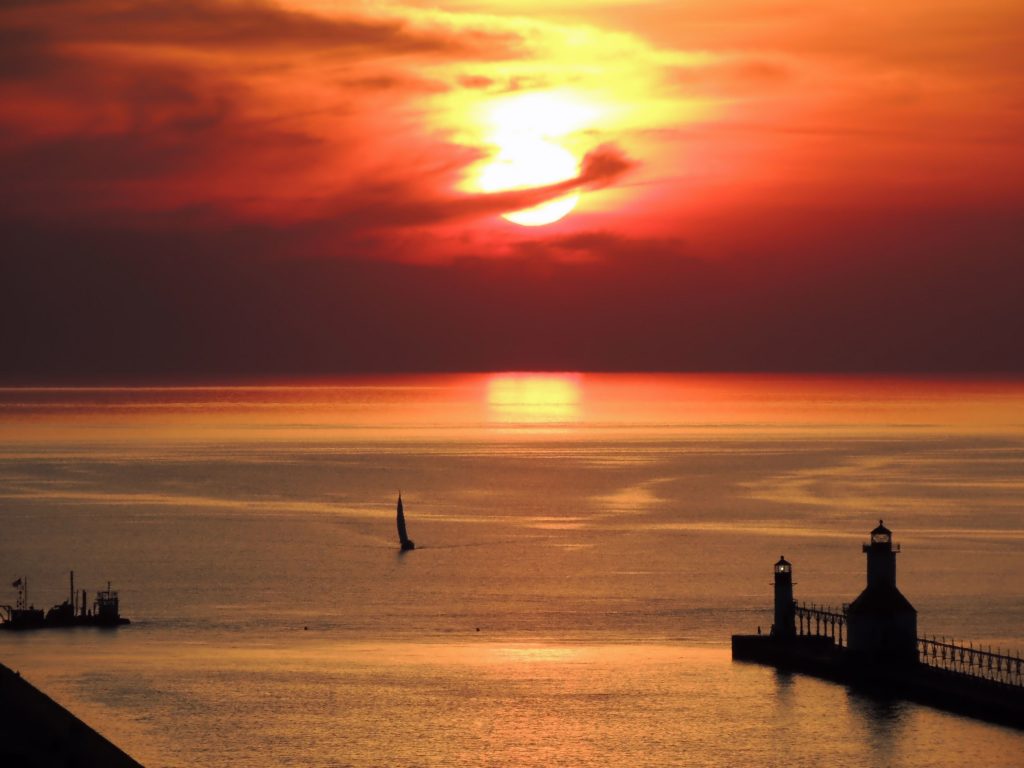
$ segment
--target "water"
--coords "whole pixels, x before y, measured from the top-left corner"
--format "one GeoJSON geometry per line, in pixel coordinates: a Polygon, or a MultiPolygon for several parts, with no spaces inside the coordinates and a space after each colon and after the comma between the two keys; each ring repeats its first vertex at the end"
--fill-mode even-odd
{"type": "Polygon", "coordinates": [[[865,582],[861,543],[880,517],[895,532],[900,587],[918,609],[920,631],[1024,651],[1024,381],[677,376],[494,375],[347,380],[306,386],[0,391],[0,577],[29,576],[31,602],[46,607],[64,598],[71,566],[79,588],[118,587],[130,628],[0,635],[0,658],[149,766],[725,766],[757,764],[880,766],[1024,765],[1024,734],[901,702],[879,702],[823,682],[729,661],[728,635],[770,625],[771,566],[781,553],[793,562],[798,599],[838,605],[855,597],[865,582]],[[400,487],[416,552],[397,553],[394,500],[400,487]]]}

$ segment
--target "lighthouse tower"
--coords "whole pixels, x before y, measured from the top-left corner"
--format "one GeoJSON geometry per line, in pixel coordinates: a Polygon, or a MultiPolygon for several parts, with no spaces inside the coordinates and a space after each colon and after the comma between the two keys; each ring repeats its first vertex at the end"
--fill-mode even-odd
{"type": "Polygon", "coordinates": [[[917,632],[916,611],[908,600],[901,594],[896,585],[896,555],[901,551],[897,545],[894,549],[891,532],[880,519],[878,526],[870,533],[870,542],[862,548],[867,557],[867,587],[847,609],[848,629],[848,644],[850,651],[867,660],[889,663],[917,663],[917,632]]]}
{"type": "Polygon", "coordinates": [[[774,623],[772,629],[772,636],[787,639],[794,638],[796,634],[795,625],[795,605],[793,595],[792,565],[782,555],[779,560],[774,566],[774,623]]]}

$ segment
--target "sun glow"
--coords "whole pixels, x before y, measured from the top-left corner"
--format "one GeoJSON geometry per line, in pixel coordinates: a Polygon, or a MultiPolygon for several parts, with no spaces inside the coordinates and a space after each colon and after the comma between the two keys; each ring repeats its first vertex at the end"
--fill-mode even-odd
{"type": "Polygon", "coordinates": [[[557,90],[515,94],[498,99],[488,106],[486,119],[493,127],[493,138],[499,145],[506,141],[526,138],[549,139],[559,139],[576,132],[592,128],[599,119],[601,110],[593,104],[587,103],[582,95],[566,90],[557,90]]]}
{"type": "MultiPolygon", "coordinates": [[[[506,144],[482,172],[478,181],[480,188],[486,192],[493,192],[540,187],[565,181],[575,178],[579,172],[579,165],[572,153],[556,144],[541,140],[520,140],[506,144]]],[[[538,226],[552,223],[562,218],[576,206],[580,196],[575,190],[569,194],[543,203],[533,207],[502,214],[504,218],[514,223],[526,226],[538,226]]]]}
{"type": "MultiPolygon", "coordinates": [[[[498,150],[478,172],[475,185],[483,192],[498,192],[542,187],[572,180],[580,174],[579,158],[565,146],[573,134],[591,128],[599,116],[599,109],[585,101],[580,95],[566,91],[549,91],[514,94],[496,99],[484,107],[483,120],[489,127],[486,141],[498,150]]],[[[579,190],[573,191],[530,208],[504,213],[503,217],[511,222],[526,226],[540,226],[558,221],[574,209],[580,198],[579,190]]]]}
{"type": "Polygon", "coordinates": [[[492,375],[487,384],[487,400],[493,421],[517,424],[544,424],[572,422],[578,420],[581,395],[580,377],[576,374],[561,374],[539,373],[531,374],[508,373],[492,375]]]}

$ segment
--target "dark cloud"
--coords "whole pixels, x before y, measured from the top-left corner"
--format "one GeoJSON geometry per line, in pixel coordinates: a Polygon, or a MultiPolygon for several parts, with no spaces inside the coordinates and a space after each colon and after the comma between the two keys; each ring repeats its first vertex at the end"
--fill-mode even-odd
{"type": "Polygon", "coordinates": [[[515,76],[499,79],[478,75],[465,75],[457,79],[458,84],[465,89],[484,90],[502,93],[511,93],[532,90],[542,90],[553,85],[549,79],[537,76],[515,76]]]}
{"type": "MultiPolygon", "coordinates": [[[[382,237],[386,240],[402,239],[404,230],[414,230],[421,236],[423,228],[469,221],[535,206],[578,190],[596,189],[609,185],[630,171],[636,164],[615,144],[602,144],[583,158],[580,175],[563,182],[537,187],[490,193],[452,193],[462,169],[481,157],[479,150],[444,144],[433,147],[435,155],[428,164],[405,170],[400,174],[355,179],[353,189],[340,193],[319,209],[315,226],[322,239],[382,237]]],[[[430,250],[425,247],[420,250],[426,254],[430,250]]]]}
{"type": "Polygon", "coordinates": [[[1024,372],[1018,334],[1024,323],[1024,264],[1015,253],[1021,226],[1010,214],[977,219],[948,217],[938,225],[928,217],[901,223],[901,239],[882,244],[868,229],[841,242],[820,241],[812,252],[792,255],[770,251],[720,260],[695,259],[678,241],[632,239],[606,232],[585,232],[555,240],[554,250],[585,250],[596,258],[561,261],[538,239],[512,259],[465,258],[446,265],[409,264],[358,257],[358,243],[338,244],[349,257],[309,257],[307,243],[319,233],[261,227],[200,230],[166,221],[161,231],[69,227],[56,230],[3,222],[6,247],[0,257],[0,347],[6,381],[115,381],[123,378],[192,379],[278,375],[300,376],[373,371],[506,369],[1024,372]],[[933,233],[922,241],[913,237],[924,228],[933,233]]]}
{"type": "Polygon", "coordinates": [[[56,58],[50,48],[50,37],[44,29],[27,26],[0,26],[0,81],[6,80],[33,79],[50,76],[62,69],[65,62],[56,58]]]}
{"type": "Polygon", "coordinates": [[[323,51],[336,55],[353,48],[378,56],[393,54],[431,53],[462,58],[479,57],[493,59],[521,54],[520,39],[507,34],[478,29],[457,30],[438,26],[430,28],[415,27],[400,20],[354,16],[323,15],[284,8],[264,2],[226,2],[222,0],[157,0],[141,3],[130,0],[65,0],[37,6],[28,2],[0,9],[0,21],[15,27],[45,29],[50,43],[119,43],[137,46],[162,44],[180,48],[248,49],[261,54],[284,48],[308,52],[323,51]]]}
{"type": "Polygon", "coordinates": [[[42,220],[131,217],[145,210],[217,206],[226,222],[267,213],[260,197],[272,198],[278,190],[293,190],[278,215],[310,215],[319,210],[334,223],[363,228],[385,223],[381,213],[391,211],[396,227],[496,211],[494,205],[436,198],[436,190],[452,190],[462,168],[476,156],[436,143],[436,137],[411,135],[406,97],[443,91],[449,86],[418,73],[408,62],[429,62],[440,56],[500,58],[518,51],[519,38],[463,25],[458,28],[357,16],[325,16],[281,8],[268,3],[181,0],[138,3],[119,0],[63,0],[44,7],[27,3],[0,7],[0,87],[19,109],[0,116],[0,200],[9,210],[42,220]],[[319,56],[311,76],[331,98],[310,108],[305,102],[262,92],[262,76],[296,67],[294,53],[319,56]],[[336,203],[331,204],[322,177],[311,180],[326,165],[337,169],[336,203]],[[194,56],[194,48],[231,54],[222,67],[194,56]],[[306,185],[316,186],[315,200],[304,200],[306,185]],[[262,115],[268,95],[277,113],[262,115]],[[408,54],[402,65],[384,59],[408,54]],[[329,127],[315,126],[320,118],[331,120],[329,127]]]}
{"type": "Polygon", "coordinates": [[[622,149],[613,143],[605,143],[588,152],[584,157],[581,164],[581,171],[577,181],[579,186],[586,189],[598,189],[609,185],[633,168],[636,164],[626,155],[622,149]]]}
{"type": "Polygon", "coordinates": [[[93,62],[89,69],[62,74],[54,88],[55,96],[68,109],[80,109],[83,121],[101,124],[112,111],[118,117],[113,125],[67,132],[48,132],[38,136],[19,126],[0,136],[0,200],[6,208],[39,218],[57,220],[98,214],[126,215],[158,204],[161,183],[169,181],[192,186],[196,203],[208,198],[207,186],[239,172],[250,174],[272,167],[289,174],[313,164],[324,142],[294,127],[262,124],[244,117],[242,105],[248,94],[240,83],[205,79],[190,69],[168,64],[144,64],[128,69],[106,62],[93,62]]]}
{"type": "Polygon", "coordinates": [[[597,189],[610,185],[634,167],[635,163],[614,143],[605,143],[587,153],[583,158],[579,175],[566,181],[539,187],[469,196],[442,202],[442,207],[457,216],[492,214],[532,207],[559,197],[576,190],[597,189]]]}
{"type": "MultiPolygon", "coordinates": [[[[303,152],[321,146],[317,140],[299,133],[263,131],[256,132],[244,126],[223,124],[224,118],[211,113],[203,117],[195,117],[195,124],[184,120],[149,131],[102,135],[71,136],[35,143],[17,152],[0,153],[0,172],[5,178],[0,194],[12,202],[35,188],[44,191],[70,190],[75,184],[84,185],[83,191],[110,183],[154,179],[167,175],[202,171],[204,175],[230,167],[235,161],[253,164],[263,151],[287,151],[293,164],[299,161],[303,152]],[[190,135],[202,132],[202,141],[190,140],[190,135]],[[235,142],[247,141],[244,151],[235,142]]],[[[126,200],[122,206],[130,210],[133,206],[126,200]]]]}
{"type": "Polygon", "coordinates": [[[389,92],[424,93],[440,93],[449,90],[449,86],[442,82],[425,78],[416,77],[405,74],[380,74],[339,80],[338,85],[344,89],[355,89],[368,91],[389,92]]]}
{"type": "MultiPolygon", "coordinates": [[[[415,96],[435,89],[461,87],[490,93],[544,85],[543,79],[488,78],[473,74],[476,60],[520,55],[523,41],[466,25],[458,29],[347,13],[328,17],[264,3],[61,0],[0,5],[0,375],[9,381],[300,375],[383,370],[530,369],[1024,371],[1017,334],[1024,327],[1024,262],[1017,255],[1024,231],[1008,194],[1000,207],[944,193],[930,209],[913,210],[899,187],[875,176],[869,188],[896,206],[854,195],[840,199],[834,189],[854,188],[860,176],[832,173],[821,200],[806,190],[778,202],[777,210],[728,209],[712,200],[701,223],[698,207],[680,205],[677,237],[629,237],[630,216],[644,211],[618,211],[623,231],[586,231],[560,236],[509,227],[481,247],[467,223],[622,181],[637,164],[616,144],[603,144],[584,157],[577,178],[537,188],[478,195],[452,192],[479,152],[429,135],[415,96]],[[461,79],[431,80],[429,65],[467,59],[461,79]],[[697,258],[714,237],[726,242],[721,259],[697,258]]],[[[710,145],[694,139],[729,134],[800,135],[875,146],[884,134],[902,131],[916,141],[916,127],[897,122],[865,125],[820,111],[793,125],[766,110],[763,124],[747,114],[655,138],[688,141],[692,157],[710,145]]],[[[799,77],[769,54],[731,55],[726,64],[677,72],[676,87],[710,92],[760,91],[799,77]]],[[[1015,155],[999,157],[1009,177],[1015,155]]],[[[550,231],[572,233],[573,219],[550,231]]]]}
{"type": "Polygon", "coordinates": [[[494,85],[495,81],[491,78],[478,75],[467,75],[459,77],[457,82],[461,87],[469,89],[487,89],[494,85]]]}
{"type": "Polygon", "coordinates": [[[528,239],[517,242],[514,249],[515,254],[526,257],[542,256],[559,260],[579,260],[628,261],[641,253],[644,258],[663,257],[687,257],[690,250],[683,238],[630,238],[620,234],[606,231],[584,231],[569,235],[539,239],[528,239]]]}
{"type": "MultiPolygon", "coordinates": [[[[9,210],[50,219],[94,217],[117,218],[118,212],[134,208],[149,187],[136,187],[137,197],[125,199],[116,191],[118,184],[152,182],[153,194],[158,196],[163,178],[193,178],[196,204],[204,200],[208,178],[244,172],[253,177],[264,165],[282,164],[285,176],[302,167],[316,165],[323,142],[306,134],[273,129],[241,119],[229,92],[208,95],[189,88],[189,78],[174,79],[163,75],[164,88],[144,87],[147,97],[134,102],[137,126],[119,133],[63,136],[0,152],[0,172],[7,181],[0,188],[0,199],[9,210]]],[[[350,187],[316,210],[333,236],[386,231],[394,235],[404,229],[467,221],[535,206],[577,190],[597,189],[613,184],[636,165],[617,145],[604,143],[584,156],[578,177],[550,185],[492,193],[451,194],[459,172],[480,155],[475,150],[439,144],[429,166],[405,169],[398,175],[348,179],[350,187]]],[[[226,200],[211,202],[226,223],[246,218],[232,207],[245,197],[241,193],[226,200]]]]}

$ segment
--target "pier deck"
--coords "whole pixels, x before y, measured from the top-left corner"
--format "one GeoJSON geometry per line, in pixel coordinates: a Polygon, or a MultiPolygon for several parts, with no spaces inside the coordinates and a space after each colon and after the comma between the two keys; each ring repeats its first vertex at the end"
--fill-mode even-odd
{"type": "Polygon", "coordinates": [[[883,697],[904,699],[959,714],[1024,730],[1024,688],[995,680],[920,663],[883,664],[859,658],[847,648],[835,644],[830,637],[807,635],[786,639],[760,635],[732,635],[732,655],[734,660],[763,664],[780,670],[796,672],[847,685],[853,690],[883,697]]]}

